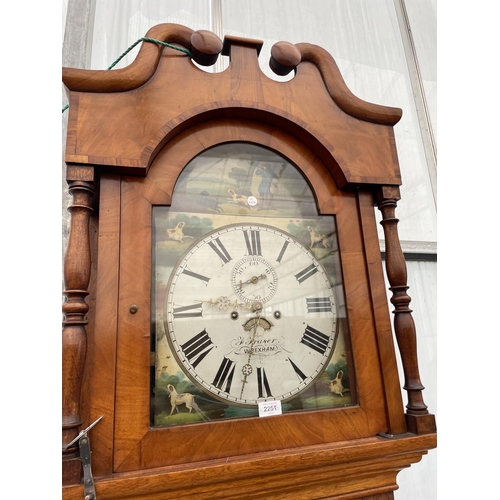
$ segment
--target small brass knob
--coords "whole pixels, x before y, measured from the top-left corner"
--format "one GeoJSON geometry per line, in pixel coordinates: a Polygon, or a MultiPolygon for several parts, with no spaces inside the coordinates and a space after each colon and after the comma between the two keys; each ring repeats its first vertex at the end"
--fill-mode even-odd
{"type": "Polygon", "coordinates": [[[130,313],[133,314],[137,313],[138,309],[138,306],[136,305],[131,305],[129,309],[130,313]]]}

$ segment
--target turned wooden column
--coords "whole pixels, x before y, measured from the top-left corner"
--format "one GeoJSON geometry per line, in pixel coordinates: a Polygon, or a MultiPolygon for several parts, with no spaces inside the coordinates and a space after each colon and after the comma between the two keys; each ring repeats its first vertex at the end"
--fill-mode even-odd
{"type": "Polygon", "coordinates": [[[94,193],[94,168],[86,166],[67,166],[67,180],[73,203],[68,209],[71,215],[69,239],[64,264],[65,301],[62,308],[64,315],[62,335],[62,438],[63,484],[74,484],[80,482],[82,470],[78,442],[66,450],[66,446],[77,436],[82,423],[80,403],[80,397],[85,359],[87,338],[86,327],[86,314],[89,308],[85,301],[88,292],[91,264],[89,224],[92,209],[90,205],[91,198],[94,193]]]}
{"type": "Polygon", "coordinates": [[[436,431],[435,417],[428,412],[423,396],[424,387],[421,382],[418,365],[416,329],[409,305],[412,299],[407,293],[407,271],[406,264],[399,240],[397,225],[399,221],[395,216],[395,210],[400,197],[399,188],[394,186],[383,186],[379,192],[377,198],[378,207],[382,214],[381,224],[384,230],[386,253],[386,272],[392,294],[391,302],[394,306],[394,329],[402,362],[405,381],[403,388],[407,391],[408,397],[406,416],[408,430],[416,434],[424,434],[436,431]]]}

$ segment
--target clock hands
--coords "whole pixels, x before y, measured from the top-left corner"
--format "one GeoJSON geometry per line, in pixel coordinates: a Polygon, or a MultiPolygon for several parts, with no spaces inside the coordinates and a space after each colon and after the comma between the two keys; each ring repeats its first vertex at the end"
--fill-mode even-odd
{"type": "MultiPolygon", "coordinates": [[[[253,330],[249,349],[247,362],[242,368],[242,372],[244,376],[240,397],[241,398],[249,375],[253,372],[253,368],[250,363],[253,352],[253,347],[256,339],[257,329],[260,325],[265,331],[270,330],[273,325],[269,320],[260,316],[263,306],[262,302],[258,300],[239,302],[237,299],[234,303],[226,296],[221,296],[216,299],[198,300],[203,303],[207,303],[211,306],[215,306],[220,311],[225,311],[232,307],[236,308],[240,307],[251,310],[256,313],[256,317],[248,320],[243,326],[246,331],[253,330]]],[[[240,281],[237,285],[241,291],[244,285],[252,283],[255,284],[261,279],[266,279],[267,275],[263,273],[258,276],[253,276],[245,281],[240,281]]]]}
{"type": "Polygon", "coordinates": [[[277,290],[278,280],[278,275],[273,265],[263,257],[260,253],[252,253],[242,258],[236,263],[231,271],[231,277],[230,279],[233,292],[240,299],[244,301],[256,300],[266,304],[275,294],[277,290]]]}
{"type": "Polygon", "coordinates": [[[197,301],[203,303],[207,303],[212,306],[216,306],[219,311],[225,311],[231,308],[231,307],[236,308],[240,307],[246,309],[256,311],[260,311],[262,308],[262,303],[258,301],[250,301],[240,302],[237,300],[233,302],[226,296],[220,296],[219,298],[206,300],[197,299],[197,301]]]}
{"type": "Polygon", "coordinates": [[[207,303],[212,306],[216,306],[219,311],[225,311],[232,307],[236,308],[240,307],[248,309],[253,309],[253,303],[247,302],[238,302],[238,300],[232,302],[227,296],[221,296],[215,300],[213,299],[206,300],[196,299],[203,303],[207,303]]]}
{"type": "Polygon", "coordinates": [[[259,279],[266,279],[267,277],[263,272],[262,274],[258,276],[254,276],[251,278],[243,282],[241,281],[240,280],[239,285],[240,289],[246,284],[253,283],[253,284],[257,283],[259,279]]]}

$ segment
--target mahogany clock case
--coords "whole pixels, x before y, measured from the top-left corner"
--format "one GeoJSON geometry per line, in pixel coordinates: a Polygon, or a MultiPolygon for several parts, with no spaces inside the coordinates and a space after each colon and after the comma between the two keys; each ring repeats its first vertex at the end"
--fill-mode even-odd
{"type": "MultiPolygon", "coordinates": [[[[254,480],[264,463],[283,485],[288,470],[296,470],[295,483],[283,488],[283,498],[293,498],[296,491],[304,491],[304,498],[331,497],[331,485],[336,484],[335,498],[359,498],[378,495],[385,500],[396,487],[396,472],[419,460],[435,443],[435,421],[423,401],[416,356],[416,338],[407,292],[405,265],[398,239],[395,212],[401,183],[393,130],[402,111],[361,101],[348,91],[330,54],[312,44],[275,44],[270,65],[279,72],[296,71],[290,82],[273,82],[262,73],[256,60],[263,42],[226,36],[223,45],[213,34],[168,24],[154,27],[147,36],[189,48],[197,63],[212,64],[219,53],[230,56],[230,67],[222,73],[211,74],[198,69],[184,52],[144,43],[135,62],[127,68],[109,72],[63,69],[64,81],[70,91],[67,151],[67,179],[72,196],[71,231],[65,263],[65,292],[63,342],[63,443],[70,443],[84,425],[104,416],[92,430],[92,468],[101,498],[115,498],[117,486],[130,488],[130,498],[160,498],[166,490],[210,498],[210,488],[200,492],[215,470],[219,471],[218,487],[228,495],[238,480],[261,496],[265,488],[254,480]],[[344,404],[302,409],[270,417],[244,416],[172,426],[154,425],[155,381],[164,364],[158,363],[156,348],[155,211],[174,206],[183,171],[194,159],[213,149],[230,143],[262,148],[296,168],[310,189],[318,218],[330,219],[338,247],[336,283],[342,285],[340,296],[351,400],[344,404]],[[395,308],[395,330],[404,370],[408,404],[403,405],[374,211],[375,204],[381,209],[386,240],[387,270],[395,308]],[[332,469],[345,471],[332,477],[332,469]],[[188,477],[192,488],[184,489],[188,477]],[[314,475],[316,487],[308,483],[314,475]]],[[[81,473],[77,447],[63,449],[63,480],[66,485],[78,485],[81,473]]],[[[66,498],[76,498],[78,486],[64,487],[66,498]]],[[[268,206],[261,223],[275,226],[268,206]]],[[[235,214],[234,225],[251,211],[235,214]]]]}

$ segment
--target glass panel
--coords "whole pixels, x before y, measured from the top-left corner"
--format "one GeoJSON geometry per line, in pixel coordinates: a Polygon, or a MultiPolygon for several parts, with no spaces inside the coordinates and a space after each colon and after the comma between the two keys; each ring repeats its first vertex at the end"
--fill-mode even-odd
{"type": "Polygon", "coordinates": [[[414,42],[420,72],[422,77],[423,85],[432,125],[432,132],[437,139],[437,0],[404,0],[414,42]]]}
{"type": "Polygon", "coordinates": [[[62,42],[64,42],[64,37],[66,25],[66,21],[68,8],[68,0],[62,0],[62,42]]]}
{"type": "Polygon", "coordinates": [[[212,148],[191,161],[178,178],[171,207],[153,207],[153,331],[155,358],[151,417],[154,426],[182,425],[194,422],[259,415],[258,403],[278,400],[286,412],[343,406],[356,403],[355,387],[334,216],[318,216],[312,191],[296,167],[274,152],[252,144],[232,143],[212,148]]]}
{"type": "Polygon", "coordinates": [[[311,189],[297,169],[280,156],[271,151],[252,144],[228,143],[211,149],[194,159],[188,164],[177,182],[173,196],[172,209],[236,215],[248,215],[259,211],[261,215],[297,216],[317,215],[316,205],[311,189]]]}

